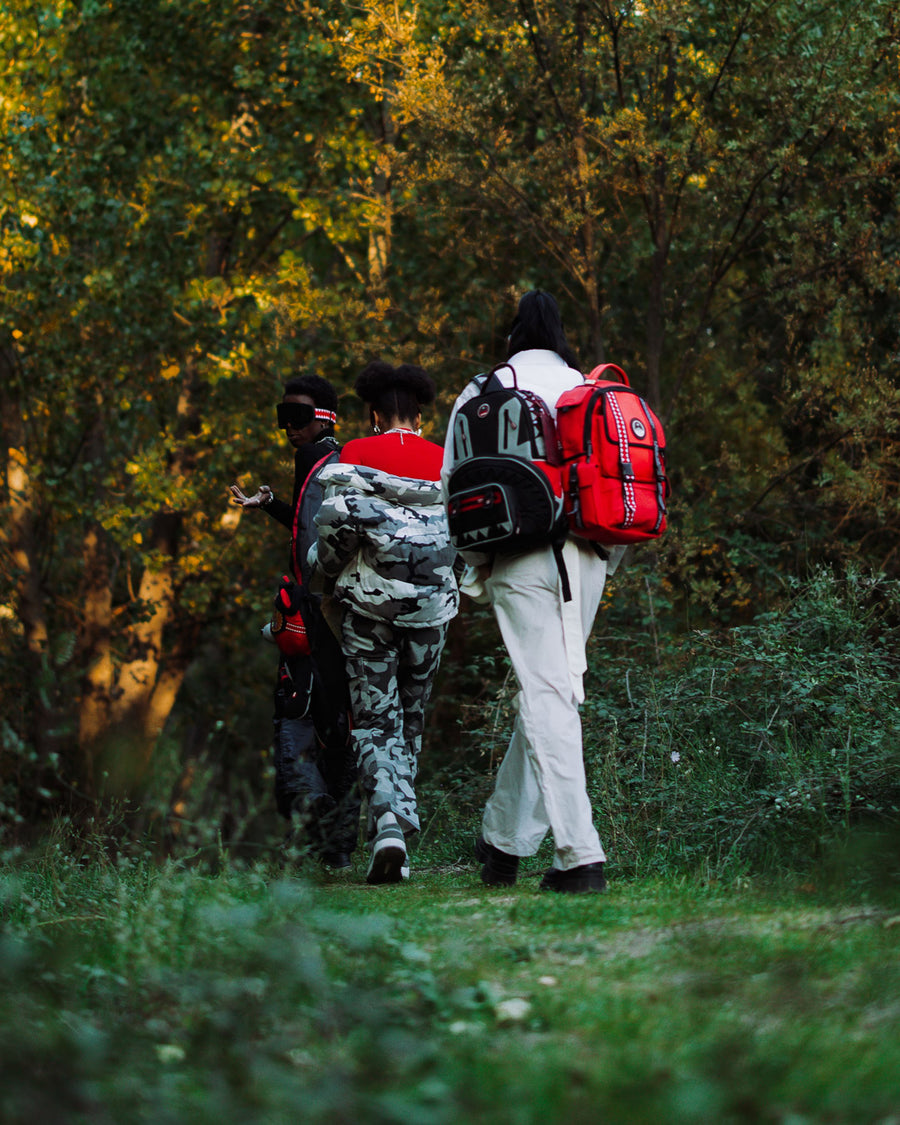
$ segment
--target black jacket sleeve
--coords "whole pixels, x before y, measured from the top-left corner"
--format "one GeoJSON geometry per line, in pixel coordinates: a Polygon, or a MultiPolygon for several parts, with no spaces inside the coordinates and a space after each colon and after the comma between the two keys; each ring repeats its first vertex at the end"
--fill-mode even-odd
{"type": "Polygon", "coordinates": [[[293,509],[288,503],[275,497],[269,503],[261,509],[278,522],[290,530],[292,529],[293,521],[293,509]]]}
{"type": "Polygon", "coordinates": [[[294,461],[294,479],[293,498],[290,504],[275,497],[262,510],[293,533],[294,515],[301,491],[312,468],[323,458],[339,448],[338,444],[332,435],[325,435],[317,441],[300,446],[296,451],[294,461]]]}

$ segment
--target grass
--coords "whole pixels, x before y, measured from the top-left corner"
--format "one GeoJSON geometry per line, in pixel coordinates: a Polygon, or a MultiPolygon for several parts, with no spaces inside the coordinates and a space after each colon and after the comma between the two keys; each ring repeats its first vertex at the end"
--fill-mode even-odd
{"type": "MultiPolygon", "coordinates": [[[[900,587],[820,574],[779,614],[761,614],[752,625],[674,640],[657,664],[633,645],[598,640],[583,714],[587,782],[609,857],[610,894],[584,898],[539,893],[538,877],[552,856],[549,840],[512,890],[486,890],[470,857],[472,838],[511,724],[510,689],[464,691],[449,746],[427,756],[418,788],[425,816],[409,886],[367,888],[362,856],[349,879],[328,878],[316,867],[283,867],[271,859],[280,824],[244,841],[238,829],[221,843],[224,818],[208,808],[179,824],[178,856],[159,863],[159,839],[136,859],[108,857],[116,849],[138,847],[116,818],[87,826],[60,820],[35,853],[0,852],[0,1121],[103,1125],[288,1125],[401,1125],[627,1123],[900,1123],[900,716],[896,688],[900,656],[900,587]]],[[[485,662],[485,683],[503,673],[485,662]]]]}
{"type": "Polygon", "coordinates": [[[0,890],[0,1121],[109,1122],[376,1123],[737,1122],[892,1122],[900,1119],[900,904],[871,896],[871,884],[828,875],[821,880],[713,883],[685,877],[617,879],[606,896],[573,897],[539,893],[533,868],[513,890],[487,890],[470,864],[428,868],[423,855],[406,886],[373,888],[364,885],[362,861],[348,880],[261,866],[202,873],[181,865],[80,860],[50,846],[41,857],[7,869],[0,890]]]}

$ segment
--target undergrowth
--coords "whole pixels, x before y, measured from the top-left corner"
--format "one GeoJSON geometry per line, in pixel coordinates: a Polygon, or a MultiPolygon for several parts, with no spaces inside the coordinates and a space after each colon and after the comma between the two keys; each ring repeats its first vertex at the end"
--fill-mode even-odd
{"type": "Polygon", "coordinates": [[[500,892],[480,886],[474,865],[415,874],[409,885],[370,888],[361,883],[302,879],[269,866],[224,864],[216,876],[176,863],[116,861],[49,844],[40,855],[21,858],[0,874],[0,1118],[8,1125],[47,1121],[78,1125],[279,1125],[300,1120],[316,1125],[491,1122],[503,1125],[671,1122],[888,1122],[900,1109],[895,1076],[900,1066],[900,926],[889,905],[794,883],[768,887],[743,877],[721,886],[688,879],[618,881],[605,897],[539,894],[532,880],[500,892]]]}
{"type": "MultiPolygon", "coordinates": [[[[857,573],[838,578],[823,569],[795,588],[783,606],[727,631],[696,631],[664,640],[650,613],[653,630],[626,628],[601,616],[590,647],[583,720],[586,772],[596,820],[614,874],[697,872],[712,877],[809,869],[842,849],[850,837],[900,825],[900,584],[857,573]]],[[[494,696],[463,707],[458,738],[462,749],[443,769],[429,772],[422,799],[433,809],[427,839],[448,856],[468,846],[512,727],[514,680],[496,677],[494,696]]],[[[900,860],[879,876],[888,881],[900,879],[900,860]]]]}
{"type": "MultiPolygon", "coordinates": [[[[844,863],[849,843],[892,832],[900,821],[900,583],[853,571],[841,576],[822,569],[791,588],[783,603],[731,628],[685,632],[674,627],[665,594],[646,572],[624,590],[611,586],[590,642],[582,712],[587,783],[612,877],[701,875],[706,880],[817,869],[824,863],[844,863]]],[[[425,866],[466,862],[513,725],[515,681],[489,613],[478,607],[461,638],[474,643],[462,676],[457,658],[432,703],[417,785],[422,826],[414,861],[425,866]]],[[[95,831],[106,854],[169,856],[212,871],[231,859],[277,861],[285,834],[271,797],[271,770],[229,791],[236,812],[220,815],[223,794],[207,809],[205,776],[198,768],[197,781],[173,807],[165,776],[139,813],[147,831],[132,838],[130,824],[112,808],[100,809],[95,821],[57,821],[57,831],[75,841],[95,831]]],[[[900,878],[896,856],[877,873],[862,865],[874,883],[894,887],[900,878]]],[[[17,830],[0,816],[0,845],[14,855],[17,830]]],[[[551,840],[526,867],[539,870],[551,860],[551,840]]],[[[13,788],[19,775],[11,771],[4,783],[13,788]]]]}

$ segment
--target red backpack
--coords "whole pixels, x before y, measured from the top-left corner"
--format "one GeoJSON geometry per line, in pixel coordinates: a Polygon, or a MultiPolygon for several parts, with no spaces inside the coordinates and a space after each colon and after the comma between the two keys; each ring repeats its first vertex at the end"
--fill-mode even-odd
{"type": "Polygon", "coordinates": [[[631,387],[624,371],[611,363],[595,367],[582,384],[563,393],[556,405],[556,426],[563,459],[562,473],[565,509],[571,533],[604,544],[625,544],[659,537],[666,529],[666,501],[670,491],[665,469],[665,438],[662,424],[647,404],[631,387]],[[609,373],[616,381],[602,378],[609,373]]]}

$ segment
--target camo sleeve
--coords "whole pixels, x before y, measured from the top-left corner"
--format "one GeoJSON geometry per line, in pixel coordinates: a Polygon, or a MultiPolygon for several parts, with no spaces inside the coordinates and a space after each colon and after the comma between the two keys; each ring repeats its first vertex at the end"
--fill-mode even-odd
{"type": "Polygon", "coordinates": [[[325,497],[315,521],[318,529],[318,565],[325,574],[336,579],[335,598],[365,616],[390,620],[399,627],[442,623],[454,615],[458,606],[458,590],[452,567],[456,553],[450,542],[439,486],[435,482],[395,476],[370,467],[341,464],[323,468],[325,497]]]}
{"type": "Polygon", "coordinates": [[[314,519],[318,529],[317,565],[328,577],[335,577],[341,573],[350,561],[355,558],[360,548],[360,530],[357,517],[344,495],[338,494],[325,499],[314,519]]]}

